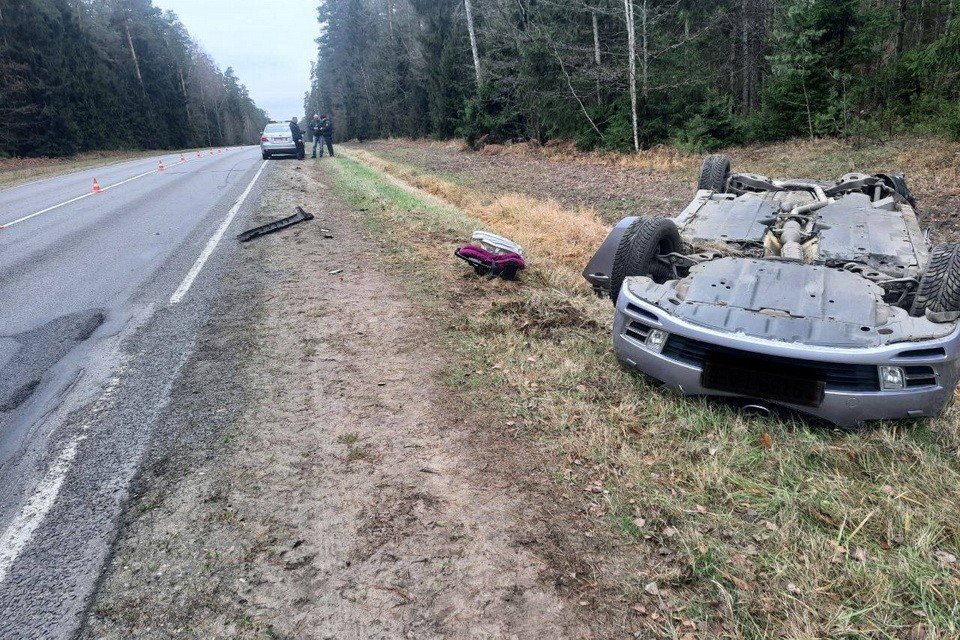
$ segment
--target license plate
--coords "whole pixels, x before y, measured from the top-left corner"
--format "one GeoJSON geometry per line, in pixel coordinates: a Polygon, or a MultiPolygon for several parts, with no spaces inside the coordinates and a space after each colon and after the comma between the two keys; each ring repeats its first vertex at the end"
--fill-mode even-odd
{"type": "Polygon", "coordinates": [[[771,362],[755,359],[715,355],[707,358],[701,378],[702,385],[707,388],[753,397],[813,407],[819,407],[823,402],[826,384],[822,373],[806,367],[771,362]]]}
{"type": "Polygon", "coordinates": [[[277,137],[273,139],[274,142],[283,141],[287,141],[290,139],[287,137],[277,137]]]}

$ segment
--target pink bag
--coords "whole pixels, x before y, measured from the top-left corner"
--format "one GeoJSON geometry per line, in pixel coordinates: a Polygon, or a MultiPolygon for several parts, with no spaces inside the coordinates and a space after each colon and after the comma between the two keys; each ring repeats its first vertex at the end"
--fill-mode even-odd
{"type": "Polygon", "coordinates": [[[513,280],[519,270],[525,269],[525,263],[523,257],[516,253],[508,252],[496,254],[475,245],[465,245],[455,250],[455,255],[465,261],[472,266],[477,274],[493,278],[499,276],[507,280],[513,280]]]}

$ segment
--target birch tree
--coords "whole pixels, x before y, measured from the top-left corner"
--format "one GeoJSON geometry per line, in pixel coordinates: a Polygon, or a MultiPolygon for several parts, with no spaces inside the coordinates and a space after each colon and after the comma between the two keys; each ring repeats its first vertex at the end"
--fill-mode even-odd
{"type": "Polygon", "coordinates": [[[638,131],[637,97],[636,78],[636,52],[634,10],[633,0],[624,0],[624,8],[628,41],[628,72],[629,82],[628,87],[630,99],[633,145],[635,152],[640,150],[638,131]]]}

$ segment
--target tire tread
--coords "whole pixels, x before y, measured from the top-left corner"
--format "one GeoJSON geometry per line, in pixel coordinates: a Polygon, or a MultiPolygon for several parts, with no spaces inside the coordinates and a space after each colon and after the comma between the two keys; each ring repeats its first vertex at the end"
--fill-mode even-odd
{"type": "Polygon", "coordinates": [[[910,310],[911,316],[924,316],[927,311],[940,314],[960,311],[960,245],[948,243],[941,243],[934,246],[910,310]]]}
{"type": "Polygon", "coordinates": [[[667,239],[671,241],[675,251],[681,248],[681,240],[676,225],[672,219],[666,218],[640,217],[627,228],[618,246],[614,259],[610,282],[610,298],[616,304],[623,282],[627,277],[641,275],[653,275],[656,282],[666,281],[663,272],[651,273],[649,263],[661,241],[667,239]]]}
{"type": "Polygon", "coordinates": [[[705,157],[701,165],[698,182],[698,190],[711,190],[720,193],[725,191],[727,181],[730,171],[730,157],[724,154],[713,154],[705,157]]]}

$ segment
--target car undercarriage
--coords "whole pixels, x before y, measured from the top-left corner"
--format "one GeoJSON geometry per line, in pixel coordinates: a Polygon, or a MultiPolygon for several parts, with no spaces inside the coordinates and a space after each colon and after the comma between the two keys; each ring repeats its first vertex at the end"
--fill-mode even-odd
{"type": "Polygon", "coordinates": [[[960,254],[955,244],[930,245],[919,225],[913,199],[902,175],[849,173],[834,181],[788,179],[776,180],[748,173],[730,174],[727,156],[709,156],[702,165],[697,195],[676,218],[626,218],[616,226],[583,273],[598,293],[610,296],[617,305],[614,342],[618,358],[687,394],[730,396],[795,409],[846,427],[877,419],[927,416],[938,413],[951,399],[958,378],[957,319],[960,315],[960,254]]]}

